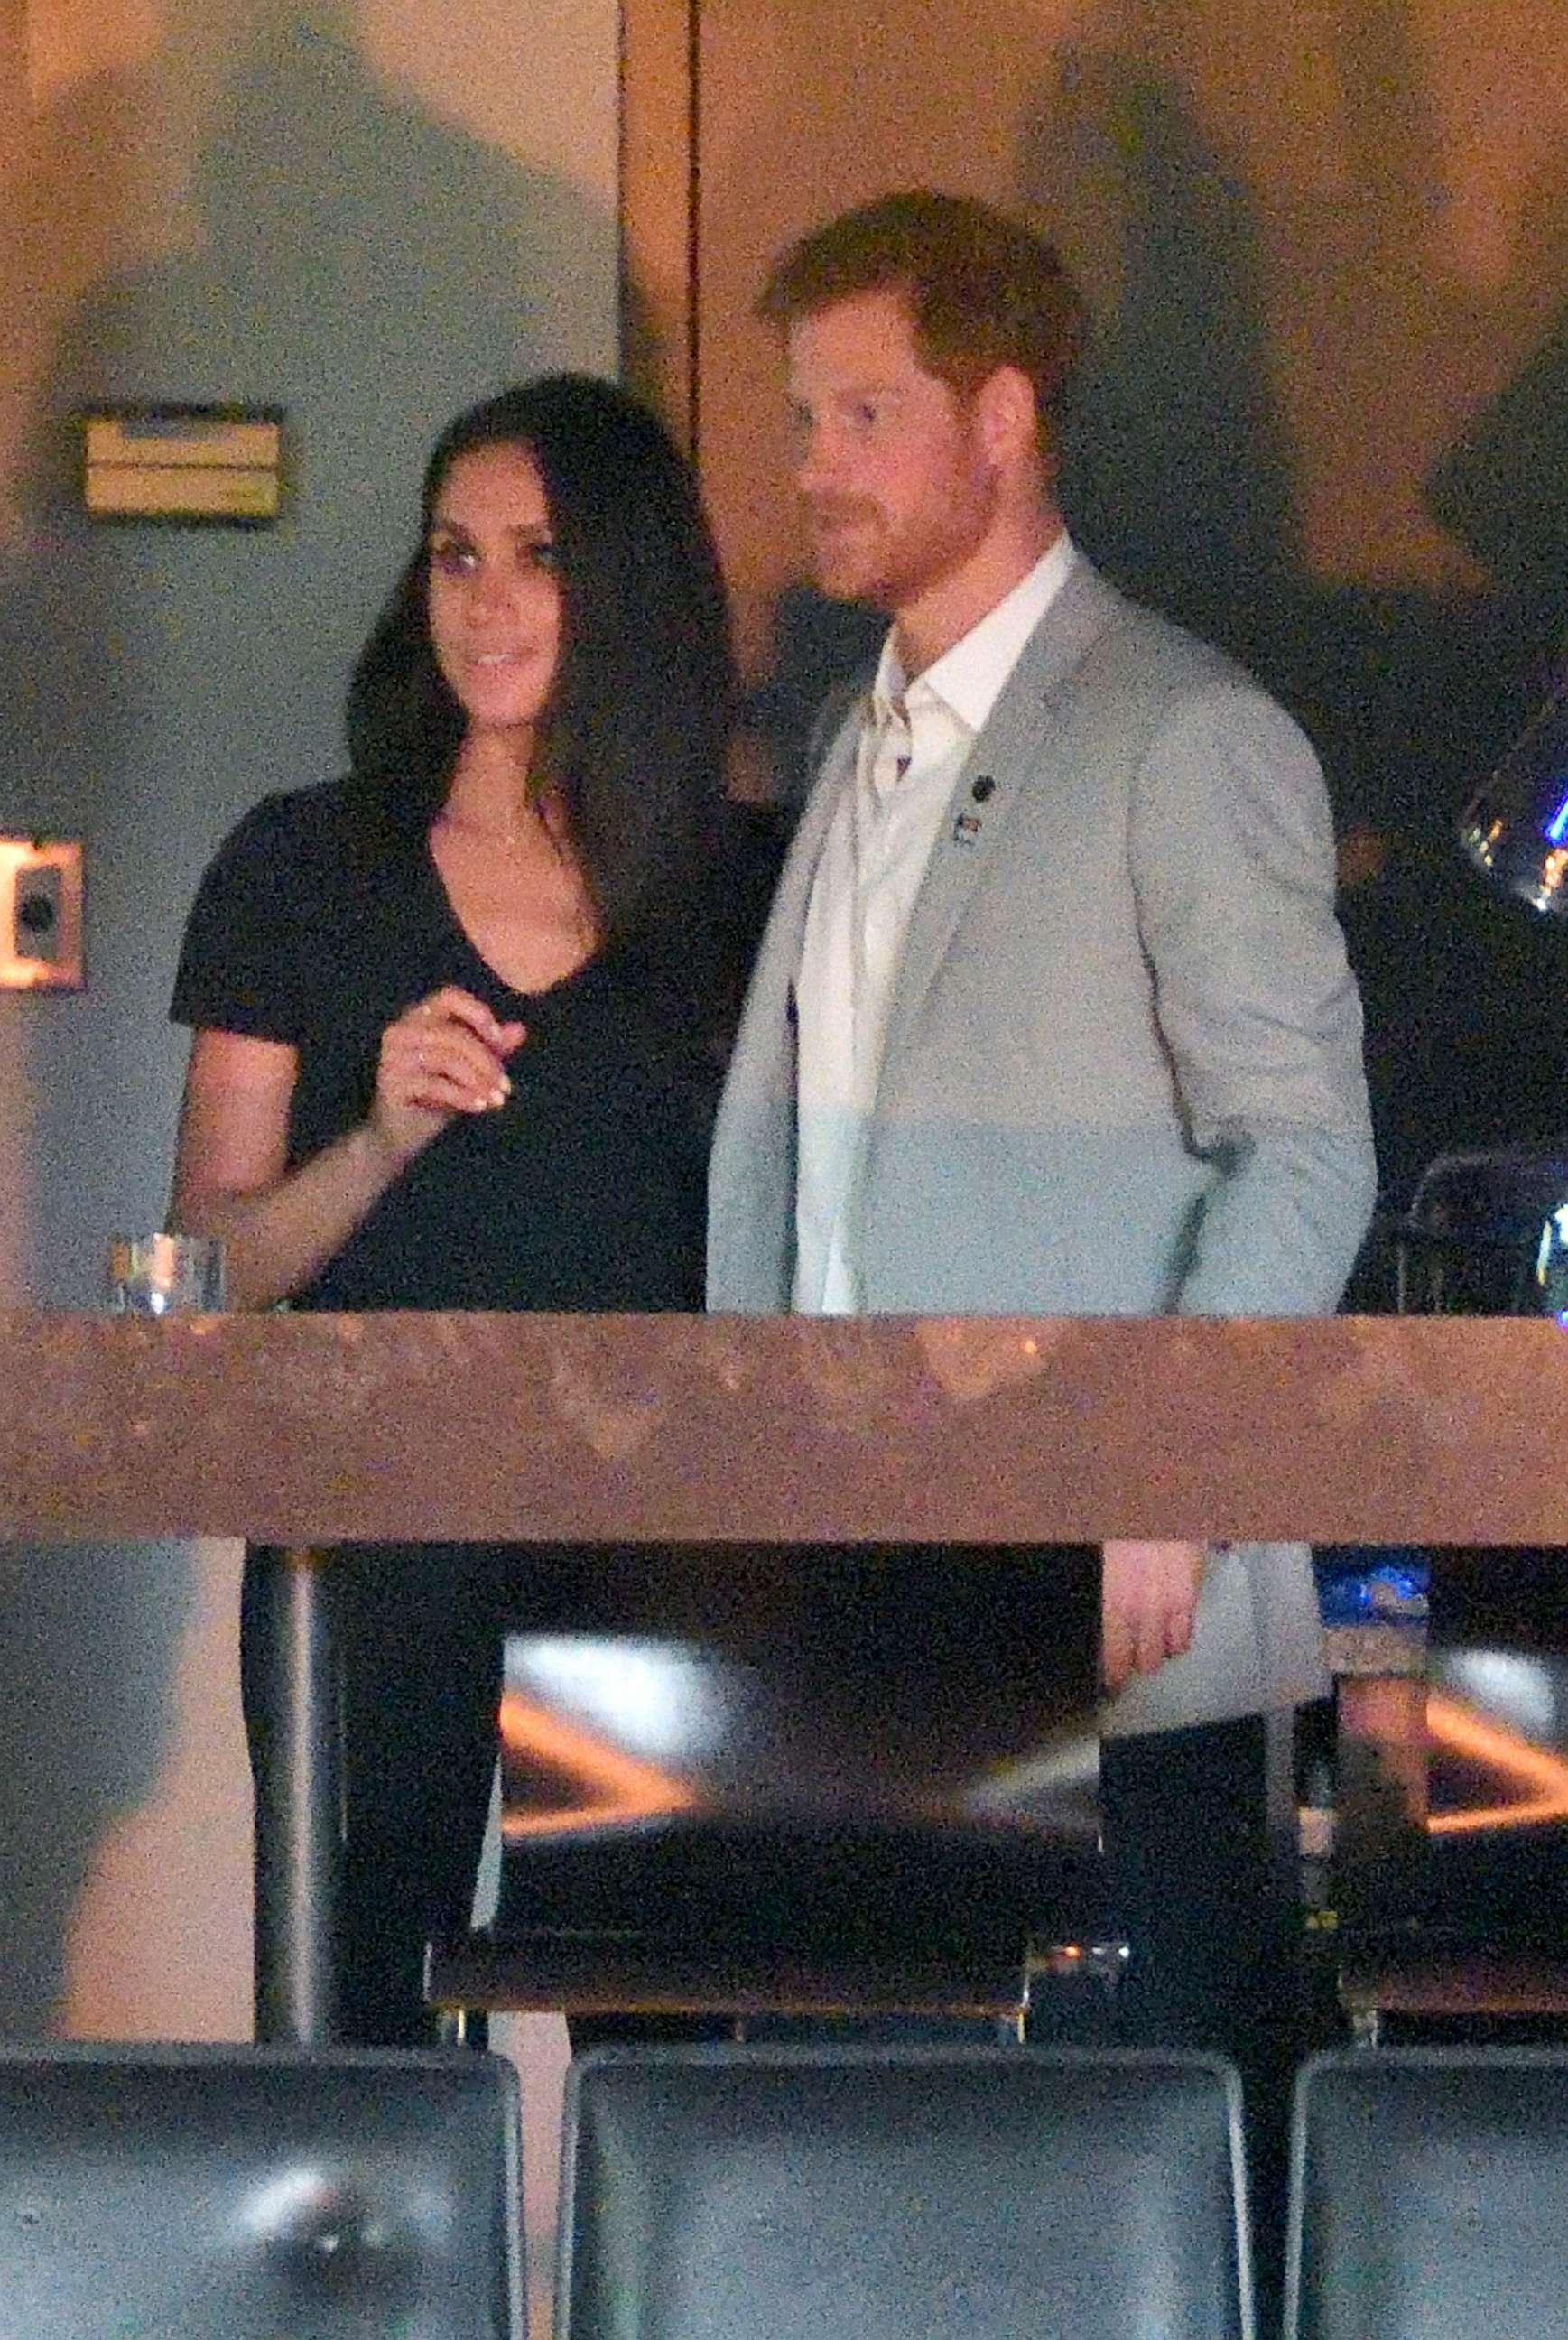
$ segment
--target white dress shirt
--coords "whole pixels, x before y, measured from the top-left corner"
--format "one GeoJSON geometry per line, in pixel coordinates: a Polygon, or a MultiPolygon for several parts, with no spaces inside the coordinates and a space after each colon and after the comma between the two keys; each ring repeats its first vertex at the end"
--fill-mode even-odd
{"type": "Polygon", "coordinates": [[[863,714],[855,774],[830,823],[812,885],[797,980],[799,1088],[795,1310],[807,1314],[854,1314],[862,1306],[858,1264],[858,1200],[861,1152],[877,1091],[890,1005],[910,917],[934,847],[947,819],[957,779],[1018,657],[1070,571],[1075,553],[1065,531],[1018,584],[963,637],[913,681],[907,681],[890,632],[863,714]]]}

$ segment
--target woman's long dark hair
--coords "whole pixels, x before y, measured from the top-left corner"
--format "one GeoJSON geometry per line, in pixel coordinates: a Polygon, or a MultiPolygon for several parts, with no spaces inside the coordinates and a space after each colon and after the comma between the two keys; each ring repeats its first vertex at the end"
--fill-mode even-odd
{"type": "Polygon", "coordinates": [[[607,941],[679,916],[708,866],[736,696],[724,588],[693,473],[655,416],[611,382],[587,375],[555,374],[505,390],[456,418],[434,446],[422,490],[421,540],[359,657],[348,695],[347,723],[352,762],[387,823],[405,836],[422,838],[443,802],[463,729],[462,712],[433,659],[427,616],[429,538],[434,507],[451,464],[464,453],[498,445],[519,445],[538,464],[555,542],[562,592],[561,651],[550,705],[540,729],[536,768],[559,791],[569,838],[607,941]]]}

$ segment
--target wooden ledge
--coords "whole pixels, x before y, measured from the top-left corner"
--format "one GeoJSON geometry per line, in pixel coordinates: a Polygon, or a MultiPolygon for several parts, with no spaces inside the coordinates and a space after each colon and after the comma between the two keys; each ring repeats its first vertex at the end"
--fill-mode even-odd
{"type": "Polygon", "coordinates": [[[276,1314],[164,1319],[0,1313],[0,1538],[52,1541],[193,1532],[291,1542],[373,1538],[663,1542],[1058,1542],[1125,1534],[1494,1545],[1568,1543],[1568,1483],[1559,1438],[1568,1410],[1568,1336],[1549,1320],[1375,1317],[1322,1321],[704,1318],[495,1314],[276,1314]]]}

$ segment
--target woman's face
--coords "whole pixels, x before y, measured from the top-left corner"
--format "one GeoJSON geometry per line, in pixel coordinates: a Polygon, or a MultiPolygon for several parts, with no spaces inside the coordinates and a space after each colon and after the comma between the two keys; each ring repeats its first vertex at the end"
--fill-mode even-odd
{"type": "Polygon", "coordinates": [[[464,711],[470,729],[531,733],[549,699],[559,659],[561,605],[553,540],[542,481],[530,452],[519,444],[499,444],[467,451],[452,461],[436,499],[429,537],[428,615],[432,642],[438,668],[464,711]]]}

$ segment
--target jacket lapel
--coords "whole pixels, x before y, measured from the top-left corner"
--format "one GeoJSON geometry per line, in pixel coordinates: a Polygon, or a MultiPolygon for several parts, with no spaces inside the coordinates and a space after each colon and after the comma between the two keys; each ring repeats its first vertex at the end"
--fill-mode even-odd
{"type": "Polygon", "coordinates": [[[795,1076],[789,1002],[799,960],[811,891],[827,834],[844,788],[851,781],[865,697],[859,694],[830,739],[792,843],[768,920],[734,1050],[729,1089],[749,1095],[793,1096],[795,1076]]]}
{"type": "Polygon", "coordinates": [[[1034,785],[1055,725],[1054,698],[1125,606],[1121,596],[1080,556],[1057,598],[1028,640],[959,774],[911,916],[883,1052],[883,1077],[918,1018],[928,992],[975,890],[1004,852],[1009,816],[1020,791],[1034,785]]]}

